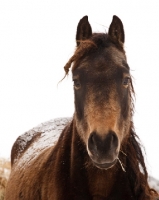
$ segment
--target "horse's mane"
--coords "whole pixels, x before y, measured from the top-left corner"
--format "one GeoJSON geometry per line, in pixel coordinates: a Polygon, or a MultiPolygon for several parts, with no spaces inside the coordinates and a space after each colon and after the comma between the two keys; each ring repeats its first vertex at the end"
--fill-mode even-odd
{"type": "Polygon", "coordinates": [[[126,164],[126,170],[130,184],[135,194],[134,194],[137,199],[141,199],[145,200],[147,199],[151,199],[152,195],[154,195],[158,193],[153,189],[149,188],[148,181],[148,175],[146,167],[142,150],[142,147],[139,138],[136,134],[133,127],[133,123],[132,123],[128,139],[127,140],[126,145],[123,145],[122,147],[122,151],[125,152],[126,152],[126,161],[125,166],[126,164]]]}

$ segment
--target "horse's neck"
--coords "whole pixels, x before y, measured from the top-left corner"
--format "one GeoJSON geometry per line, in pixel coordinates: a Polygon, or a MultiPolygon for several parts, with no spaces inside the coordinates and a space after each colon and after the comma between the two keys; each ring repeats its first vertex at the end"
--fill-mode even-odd
{"type": "Polygon", "coordinates": [[[89,167],[87,170],[89,182],[89,188],[91,195],[92,193],[94,197],[107,197],[109,196],[111,192],[113,187],[114,187],[116,180],[117,182],[116,177],[117,179],[116,174],[117,172],[115,166],[114,169],[102,170],[92,166],[93,167],[89,167]]]}

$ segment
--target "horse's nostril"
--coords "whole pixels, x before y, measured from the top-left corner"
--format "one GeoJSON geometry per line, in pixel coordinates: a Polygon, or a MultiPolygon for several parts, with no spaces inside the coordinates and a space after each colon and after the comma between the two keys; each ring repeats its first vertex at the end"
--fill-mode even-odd
{"type": "Polygon", "coordinates": [[[95,144],[95,135],[94,137],[95,133],[94,132],[92,133],[91,134],[88,140],[88,144],[89,150],[93,150],[94,149],[96,145],[95,144]]]}
{"type": "Polygon", "coordinates": [[[119,145],[118,144],[118,139],[115,133],[111,133],[111,138],[112,136],[111,143],[112,144],[115,146],[119,145]]]}
{"type": "Polygon", "coordinates": [[[118,138],[115,132],[111,131],[109,131],[109,132],[101,137],[102,136],[95,132],[93,132],[91,133],[89,138],[88,141],[88,148],[92,155],[96,155],[104,157],[108,157],[115,154],[113,153],[115,153],[118,146],[118,138]]]}
{"type": "Polygon", "coordinates": [[[94,133],[92,133],[90,137],[91,142],[94,143],[95,141],[94,137],[94,133]]]}

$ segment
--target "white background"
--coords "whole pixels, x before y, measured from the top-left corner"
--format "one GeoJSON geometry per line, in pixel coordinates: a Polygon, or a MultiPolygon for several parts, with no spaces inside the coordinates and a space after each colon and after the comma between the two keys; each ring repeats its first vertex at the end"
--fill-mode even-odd
{"type": "Polygon", "coordinates": [[[74,105],[71,75],[57,86],[58,82],[63,78],[64,74],[63,67],[70,57],[71,57],[75,47],[75,36],[77,23],[84,15],[88,15],[94,32],[107,32],[109,26],[113,15],[117,15],[124,23],[126,41],[125,45],[128,61],[134,80],[134,85],[136,93],[136,106],[134,120],[135,128],[146,150],[146,162],[150,174],[159,180],[159,80],[159,0],[147,0],[143,1],[139,0],[134,1],[122,0],[79,0],[44,0],[1,0],[0,3],[0,156],[9,158],[12,145],[16,138],[21,134],[35,126],[43,122],[56,117],[72,116],[74,111],[74,105]]]}

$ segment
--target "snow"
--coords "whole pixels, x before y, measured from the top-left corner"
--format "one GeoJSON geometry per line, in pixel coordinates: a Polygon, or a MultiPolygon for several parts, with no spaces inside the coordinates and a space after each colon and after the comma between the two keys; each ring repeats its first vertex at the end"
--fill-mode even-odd
{"type": "MultiPolygon", "coordinates": [[[[57,141],[61,133],[64,128],[72,119],[73,118],[64,117],[66,118],[56,118],[46,122],[42,123],[41,124],[26,132],[18,138],[17,143],[18,141],[19,151],[19,155],[17,156],[17,160],[18,159],[21,153],[25,148],[29,141],[31,141],[35,135],[35,134],[40,133],[40,135],[39,139],[34,142],[33,143],[25,152],[25,153],[22,158],[19,159],[17,170],[18,169],[22,167],[24,168],[30,165],[30,161],[35,159],[39,154],[39,153],[43,151],[47,148],[54,145],[57,141]]],[[[157,191],[159,192],[159,181],[154,178],[150,176],[148,182],[149,180],[149,185],[157,191]]]]}
{"type": "Polygon", "coordinates": [[[5,168],[0,166],[0,177],[3,178],[1,177],[5,178],[3,177],[8,178],[10,173],[10,169],[5,168]]]}
{"type": "MultiPolygon", "coordinates": [[[[17,159],[18,159],[21,153],[25,148],[29,141],[31,141],[34,135],[38,133],[40,133],[40,137],[38,140],[34,141],[31,145],[25,152],[25,153],[20,159],[17,166],[17,169],[24,167],[24,168],[29,165],[31,160],[33,161],[39,154],[40,153],[51,146],[55,146],[54,145],[58,139],[60,134],[66,125],[70,122],[72,118],[58,118],[51,120],[41,124],[25,133],[21,136],[18,138],[17,143],[19,148],[18,151],[19,155],[18,153],[17,159]]],[[[15,162],[17,161],[16,159],[15,162]]]]}
{"type": "Polygon", "coordinates": [[[154,178],[150,176],[148,180],[150,187],[154,189],[158,192],[159,192],[159,181],[154,178]]]}

